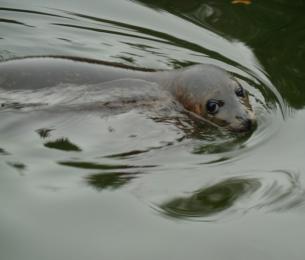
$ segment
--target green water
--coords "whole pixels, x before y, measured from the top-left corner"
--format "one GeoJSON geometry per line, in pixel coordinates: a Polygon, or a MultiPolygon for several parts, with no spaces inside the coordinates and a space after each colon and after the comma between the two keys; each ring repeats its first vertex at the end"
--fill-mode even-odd
{"type": "MultiPolygon", "coordinates": [[[[217,260],[238,259],[304,259],[305,175],[304,169],[305,141],[304,135],[305,123],[305,44],[305,4],[303,0],[295,1],[274,0],[266,1],[253,0],[251,4],[234,4],[229,1],[175,1],[163,0],[67,1],[27,0],[23,1],[0,1],[0,56],[3,61],[11,58],[38,55],[64,55],[118,62],[143,68],[168,69],[178,68],[197,63],[212,63],[234,73],[243,80],[251,94],[258,121],[258,128],[250,135],[219,134],[166,107],[166,112],[135,109],[122,112],[22,109],[3,109],[0,113],[0,260],[77,259],[213,259],[217,260]]],[[[0,92],[0,100],[5,99],[4,94],[0,92]]]]}

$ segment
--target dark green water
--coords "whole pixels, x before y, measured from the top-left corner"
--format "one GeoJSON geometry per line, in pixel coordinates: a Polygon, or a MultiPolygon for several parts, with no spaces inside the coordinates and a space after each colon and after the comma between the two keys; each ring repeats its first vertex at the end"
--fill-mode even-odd
{"type": "MultiPolygon", "coordinates": [[[[305,72],[305,1],[254,1],[250,5],[234,4],[229,1],[210,1],[128,0],[102,1],[27,0],[23,1],[0,1],[0,60],[37,55],[65,55],[113,61],[135,66],[159,69],[179,68],[194,63],[213,63],[235,73],[243,81],[252,95],[251,99],[258,119],[258,128],[249,136],[217,133],[166,107],[155,110],[135,108],[127,111],[90,111],[23,109],[2,109],[0,115],[0,260],[77,259],[213,259],[217,260],[238,259],[304,259],[305,175],[304,159],[305,151],[305,72]]],[[[47,98],[50,103],[73,98],[71,92],[62,92],[47,98]]],[[[42,96],[25,93],[22,97],[16,92],[14,98],[21,100],[40,100],[42,96]]],[[[0,95],[1,102],[6,101],[7,96],[3,90],[0,95]]]]}

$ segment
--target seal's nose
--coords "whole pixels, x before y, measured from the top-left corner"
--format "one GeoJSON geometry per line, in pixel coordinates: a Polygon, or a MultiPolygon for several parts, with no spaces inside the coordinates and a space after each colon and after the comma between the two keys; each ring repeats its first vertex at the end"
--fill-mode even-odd
{"type": "Polygon", "coordinates": [[[243,121],[243,126],[244,124],[245,129],[250,130],[252,128],[253,124],[253,123],[251,119],[245,119],[247,120],[243,121]]]}
{"type": "Polygon", "coordinates": [[[236,117],[236,119],[238,119],[240,124],[241,130],[242,131],[247,131],[251,130],[255,123],[253,119],[249,118],[236,117]]]}
{"type": "Polygon", "coordinates": [[[236,131],[240,132],[249,131],[257,127],[256,121],[254,117],[246,116],[237,116],[234,118],[238,120],[234,120],[232,124],[230,124],[230,128],[232,131],[236,131]]]}

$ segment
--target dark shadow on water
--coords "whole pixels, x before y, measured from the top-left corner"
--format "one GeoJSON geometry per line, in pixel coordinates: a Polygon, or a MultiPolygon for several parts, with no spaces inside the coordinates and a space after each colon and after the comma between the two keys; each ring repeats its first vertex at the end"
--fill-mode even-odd
{"type": "Polygon", "coordinates": [[[58,23],[54,23],[54,25],[64,27],[76,28],[82,30],[101,32],[108,33],[116,35],[125,36],[131,37],[136,39],[138,38],[151,41],[149,42],[156,42],[168,44],[169,43],[172,45],[181,47],[211,56],[212,57],[216,58],[230,62],[227,58],[220,54],[216,52],[194,43],[188,40],[175,37],[174,36],[164,32],[145,28],[143,27],[129,24],[102,18],[90,16],[79,13],[74,12],[69,14],[82,18],[90,20],[96,22],[102,23],[109,24],[113,26],[126,29],[126,32],[137,32],[141,34],[141,37],[137,34],[133,33],[129,33],[119,32],[112,30],[106,30],[98,28],[88,27],[65,23],[65,24],[58,23]]]}
{"type": "Polygon", "coordinates": [[[8,8],[0,7],[0,11],[3,11],[17,13],[27,13],[37,15],[42,15],[47,16],[58,17],[68,19],[72,19],[67,17],[66,17],[58,15],[57,15],[50,13],[43,12],[31,10],[29,9],[22,9],[12,8],[8,8]]]}
{"type": "Polygon", "coordinates": [[[21,175],[23,175],[24,172],[27,168],[28,167],[24,164],[20,162],[7,162],[7,165],[11,166],[13,168],[21,175]]]}
{"type": "Polygon", "coordinates": [[[160,118],[154,118],[154,121],[161,123],[165,123],[175,125],[179,129],[183,131],[184,135],[180,140],[181,141],[187,139],[199,141],[199,143],[194,145],[192,153],[195,154],[215,154],[228,152],[230,151],[243,149],[247,140],[255,133],[256,128],[251,129],[250,131],[239,133],[231,132],[225,129],[220,127],[216,127],[212,125],[207,122],[198,120],[188,115],[183,115],[179,117],[167,118],[168,117],[160,118]]]}
{"type": "Polygon", "coordinates": [[[135,178],[137,174],[140,174],[138,172],[134,173],[126,172],[108,172],[106,173],[98,173],[90,175],[85,178],[87,184],[95,188],[96,190],[101,191],[107,189],[113,190],[116,189],[120,188],[128,183],[135,178]]]}
{"type": "Polygon", "coordinates": [[[161,214],[172,218],[199,221],[217,221],[230,218],[230,216],[241,215],[254,211],[271,212],[281,212],[304,207],[305,203],[305,190],[300,183],[299,175],[295,173],[285,170],[278,170],[269,172],[259,172],[255,171],[250,173],[243,173],[247,176],[233,177],[222,180],[217,183],[189,193],[189,195],[181,196],[174,198],[163,203],[158,203],[156,208],[161,214]]]}
{"type": "Polygon", "coordinates": [[[253,193],[260,188],[261,184],[258,179],[254,179],[231,178],[194,192],[190,196],[180,197],[175,198],[161,205],[160,207],[163,213],[171,217],[178,218],[208,217],[214,215],[221,213],[233,206],[238,200],[245,196],[253,193]]]}
{"type": "Polygon", "coordinates": [[[104,170],[118,170],[127,169],[142,168],[146,168],[157,167],[154,165],[146,165],[140,166],[128,165],[120,164],[122,165],[112,164],[103,164],[90,162],[80,161],[62,161],[58,162],[59,165],[83,169],[104,170]]]}
{"type": "Polygon", "coordinates": [[[108,158],[123,159],[128,159],[138,155],[144,154],[154,150],[158,150],[163,148],[166,147],[173,145],[173,142],[166,142],[163,146],[151,147],[147,149],[139,150],[133,150],[125,152],[115,154],[104,156],[104,158],[108,158]]]}
{"type": "Polygon", "coordinates": [[[52,131],[55,129],[42,128],[37,130],[36,131],[42,139],[44,139],[48,137],[50,137],[51,130],[52,131]]]}
{"type": "Polygon", "coordinates": [[[233,158],[228,156],[226,156],[228,157],[224,156],[218,159],[213,160],[206,162],[200,164],[205,164],[209,165],[207,164],[213,165],[221,163],[229,160],[233,158]]]}
{"type": "Polygon", "coordinates": [[[0,147],[0,155],[9,155],[9,153],[4,149],[0,147]]]}
{"type": "Polygon", "coordinates": [[[33,27],[35,26],[31,26],[21,22],[14,20],[10,19],[6,19],[0,18],[0,23],[6,23],[15,24],[22,25],[28,27],[33,27]]]}
{"type": "Polygon", "coordinates": [[[229,133],[225,133],[222,135],[213,135],[211,134],[207,139],[206,137],[205,142],[204,142],[193,149],[193,153],[196,154],[213,154],[229,152],[235,150],[239,150],[245,148],[245,147],[244,143],[251,137],[252,133],[250,132],[251,133],[235,134],[229,133]]]}
{"type": "Polygon", "coordinates": [[[45,143],[44,146],[51,149],[55,149],[65,151],[72,151],[79,152],[83,150],[78,146],[74,144],[67,138],[61,138],[54,141],[50,141],[45,143]]]}
{"type": "Polygon", "coordinates": [[[112,158],[125,159],[130,158],[134,156],[142,154],[150,151],[152,149],[147,149],[145,150],[134,150],[126,152],[114,154],[105,156],[105,158],[112,158]]]}

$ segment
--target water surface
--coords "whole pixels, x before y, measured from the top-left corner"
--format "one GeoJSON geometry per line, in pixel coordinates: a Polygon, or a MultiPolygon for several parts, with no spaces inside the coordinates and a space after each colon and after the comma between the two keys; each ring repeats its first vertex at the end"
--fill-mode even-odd
{"type": "MultiPolygon", "coordinates": [[[[235,74],[251,93],[251,101],[258,118],[258,127],[250,134],[238,135],[220,131],[198,122],[166,103],[120,109],[72,109],[71,103],[84,102],[84,90],[90,102],[105,93],[90,92],[87,85],[73,90],[67,86],[57,91],[10,93],[1,90],[0,103],[13,104],[0,109],[0,245],[1,259],[168,259],[304,259],[304,159],[305,100],[304,81],[304,2],[279,0],[267,1],[253,1],[248,5],[224,1],[151,1],[147,0],[85,1],[42,1],[28,0],[21,3],[17,1],[0,1],[0,58],[4,61],[12,58],[45,55],[60,55],[99,59],[145,68],[162,69],[174,69],[197,63],[215,64],[235,74]],[[46,102],[52,106],[21,106],[26,102],[46,102]],[[67,101],[68,107],[57,106],[67,101]]],[[[149,89],[155,86],[145,83],[149,89]]]]}

